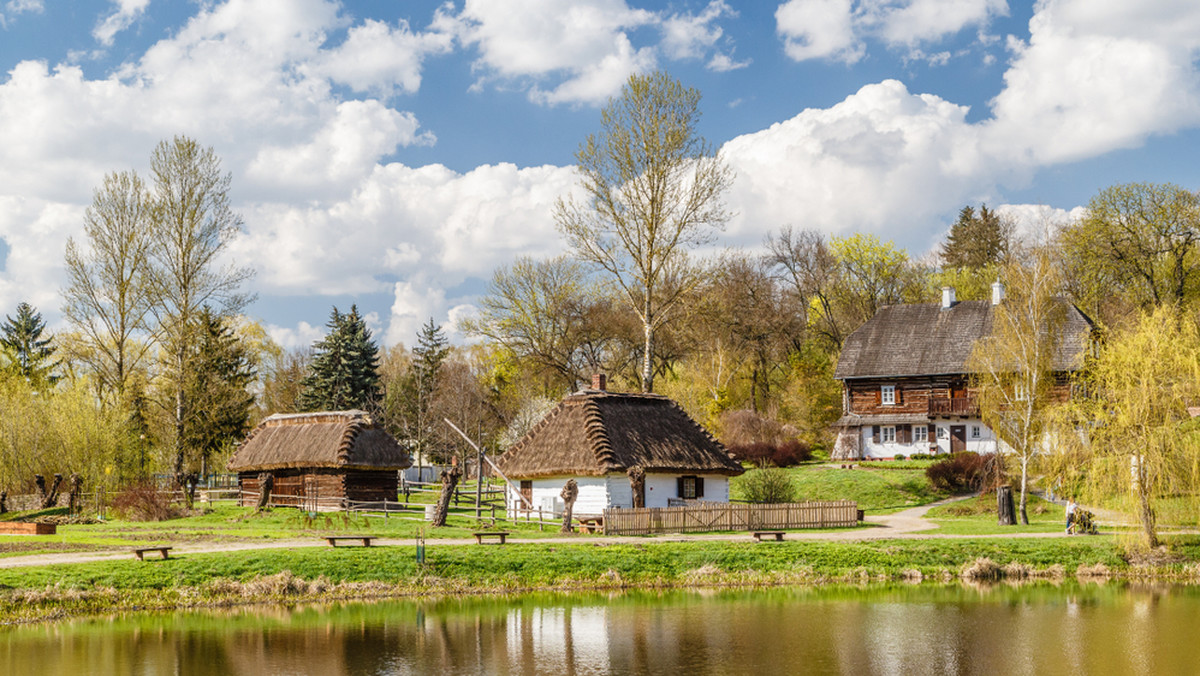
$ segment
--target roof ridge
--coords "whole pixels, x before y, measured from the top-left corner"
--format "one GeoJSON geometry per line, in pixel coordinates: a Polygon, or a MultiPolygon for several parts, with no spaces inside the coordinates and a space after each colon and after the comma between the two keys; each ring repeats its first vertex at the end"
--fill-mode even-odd
{"type": "Polygon", "coordinates": [[[671,405],[705,437],[717,447],[725,452],[726,457],[740,468],[740,463],[737,463],[732,454],[725,445],[715,438],[707,429],[688,414],[679,403],[672,399],[667,398],[671,405]]]}

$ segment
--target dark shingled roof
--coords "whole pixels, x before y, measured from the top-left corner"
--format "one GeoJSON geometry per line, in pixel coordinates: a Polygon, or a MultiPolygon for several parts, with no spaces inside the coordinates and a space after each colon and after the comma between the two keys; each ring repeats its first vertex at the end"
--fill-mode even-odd
{"type": "Polygon", "coordinates": [[[240,446],[228,463],[228,469],[235,472],[257,471],[290,468],[322,468],[376,470],[399,470],[411,466],[411,460],[403,447],[389,434],[375,424],[365,412],[357,410],[272,415],[261,422],[240,446]]]}
{"type": "MultiPolygon", "coordinates": [[[[836,379],[960,374],[967,373],[966,364],[975,341],[991,333],[994,306],[988,301],[962,301],[945,310],[937,303],[886,306],[845,340],[835,373],[836,379]]],[[[1072,371],[1081,366],[1083,352],[1095,324],[1068,300],[1059,298],[1066,310],[1065,333],[1052,367],[1057,371],[1072,371]]]]}
{"type": "Polygon", "coordinates": [[[614,393],[597,390],[585,390],[566,397],[529,432],[500,457],[497,465],[511,479],[528,479],[553,476],[601,476],[613,472],[623,473],[632,466],[639,465],[647,472],[742,474],[743,468],[729,456],[725,447],[694,421],[675,402],[661,395],[614,393]]]}

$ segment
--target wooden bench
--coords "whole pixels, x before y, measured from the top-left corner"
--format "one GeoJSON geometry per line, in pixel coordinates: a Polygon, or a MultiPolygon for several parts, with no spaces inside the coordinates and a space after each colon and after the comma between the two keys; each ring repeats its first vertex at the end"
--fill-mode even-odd
{"type": "Polygon", "coordinates": [[[161,553],[162,559],[169,559],[168,552],[173,548],[169,546],[160,546],[158,547],[147,547],[134,549],[133,552],[138,560],[144,560],[144,553],[151,552],[157,551],[161,553]]]}
{"type": "Polygon", "coordinates": [[[483,544],[483,538],[488,537],[493,537],[498,538],[499,542],[501,545],[505,544],[506,538],[510,533],[505,531],[489,531],[485,532],[473,532],[477,544],[483,544]]]}
{"type": "Polygon", "coordinates": [[[331,547],[337,547],[337,542],[342,540],[355,541],[361,541],[363,546],[367,547],[371,546],[371,541],[377,537],[375,536],[326,536],[325,538],[331,547]]]}
{"type": "Polygon", "coordinates": [[[587,534],[602,533],[603,531],[603,517],[596,517],[592,518],[587,518],[579,519],[580,531],[587,534]]]}
{"type": "Polygon", "coordinates": [[[774,537],[775,541],[783,541],[785,531],[778,530],[780,531],[753,531],[752,535],[757,542],[761,542],[764,537],[774,537]]]}

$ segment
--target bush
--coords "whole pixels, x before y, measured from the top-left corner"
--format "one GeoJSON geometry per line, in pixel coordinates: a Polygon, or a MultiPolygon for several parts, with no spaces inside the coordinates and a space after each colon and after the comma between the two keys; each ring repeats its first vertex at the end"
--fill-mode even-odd
{"type": "Polygon", "coordinates": [[[761,467],[769,466],[780,467],[790,467],[812,459],[812,450],[808,445],[797,440],[792,440],[777,444],[762,442],[755,442],[747,444],[729,446],[728,449],[735,459],[741,462],[748,462],[761,467]]]}
{"type": "Polygon", "coordinates": [[[957,493],[970,492],[980,490],[986,474],[986,459],[973,452],[960,452],[952,455],[948,458],[926,468],[926,475],[935,489],[957,493]]]}
{"type": "Polygon", "coordinates": [[[170,494],[159,491],[153,482],[148,481],[132,485],[125,490],[115,496],[112,506],[113,512],[121,518],[131,521],[161,521],[181,516],[181,512],[171,503],[170,494]]]}
{"type": "Polygon", "coordinates": [[[796,500],[796,489],[788,472],[780,468],[769,467],[752,470],[744,475],[741,481],[741,485],[743,496],[748,502],[760,504],[775,504],[792,502],[796,500]]]}

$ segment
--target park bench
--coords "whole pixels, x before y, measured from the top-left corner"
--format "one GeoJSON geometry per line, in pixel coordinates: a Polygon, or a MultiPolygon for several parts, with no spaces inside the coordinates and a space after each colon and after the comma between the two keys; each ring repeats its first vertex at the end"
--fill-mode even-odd
{"type": "Polygon", "coordinates": [[[133,552],[138,560],[144,560],[144,553],[151,552],[157,551],[161,553],[162,559],[169,559],[168,552],[173,548],[169,546],[158,546],[156,547],[146,547],[133,549],[133,552]]]}
{"type": "Polygon", "coordinates": [[[579,519],[579,523],[580,531],[587,534],[599,533],[603,533],[603,517],[594,517],[592,518],[583,518],[579,519]]]}
{"type": "Polygon", "coordinates": [[[363,546],[367,547],[371,546],[371,541],[377,537],[375,536],[365,536],[356,535],[352,536],[326,536],[325,538],[331,547],[337,547],[337,542],[342,540],[357,541],[361,541],[363,546]]]}
{"type": "Polygon", "coordinates": [[[498,538],[499,544],[504,545],[509,532],[504,531],[487,531],[483,532],[473,532],[477,544],[483,544],[483,538],[488,537],[493,537],[498,538]]]}
{"type": "Polygon", "coordinates": [[[785,531],[779,530],[770,530],[768,531],[753,531],[752,535],[756,541],[761,542],[764,537],[773,537],[777,541],[782,541],[785,531]]]}

